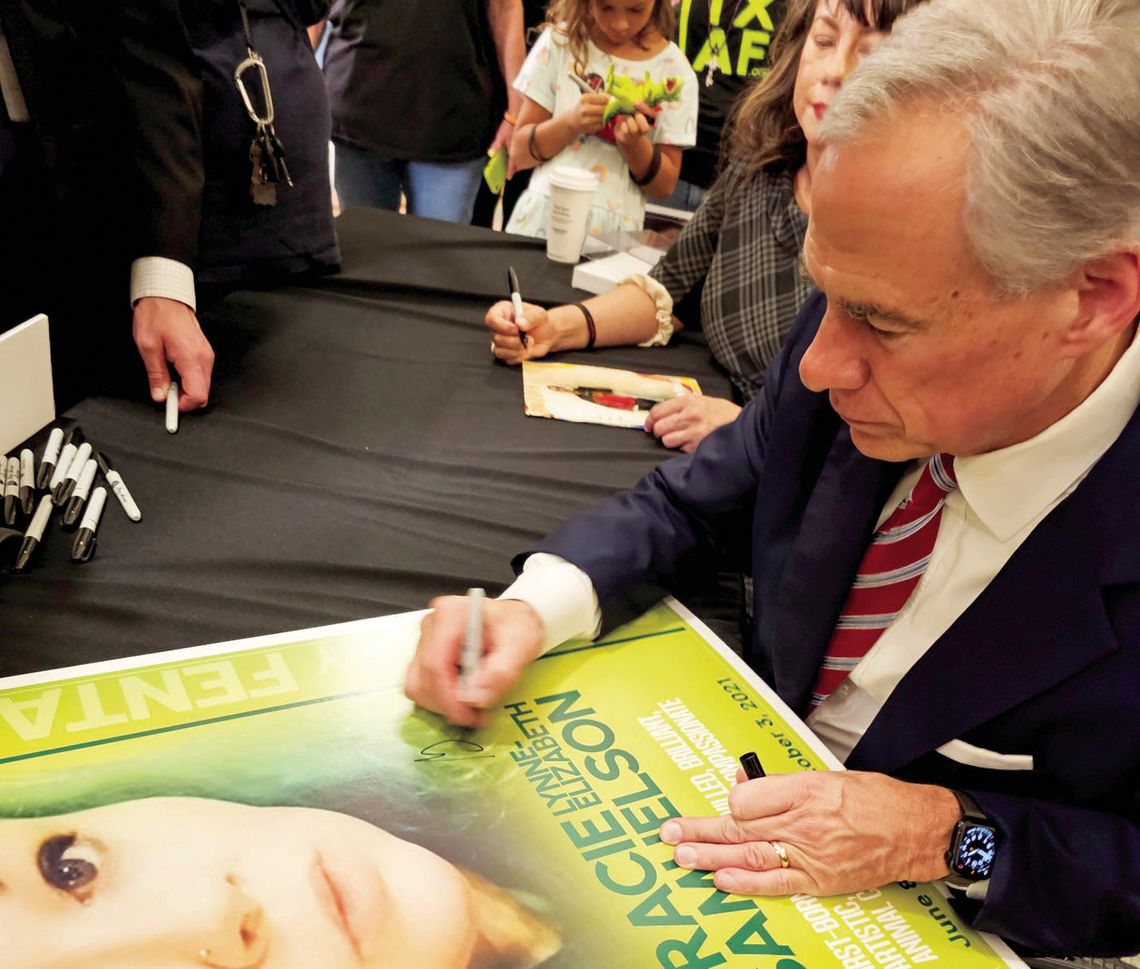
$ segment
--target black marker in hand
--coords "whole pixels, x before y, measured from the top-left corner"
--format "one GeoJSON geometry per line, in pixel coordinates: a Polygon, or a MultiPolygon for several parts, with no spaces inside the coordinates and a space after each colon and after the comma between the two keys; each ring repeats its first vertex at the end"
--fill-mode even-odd
{"type": "MultiPolygon", "coordinates": [[[[507,271],[508,287],[512,304],[516,326],[521,322],[525,322],[522,300],[517,275],[513,267],[508,266],[507,271]]],[[[519,338],[522,346],[526,348],[528,344],[528,336],[519,328],[519,338]]]]}
{"type": "Polygon", "coordinates": [[[766,774],[762,767],[758,757],[755,752],[747,752],[740,757],[740,762],[748,780],[763,778],[766,774]]]}

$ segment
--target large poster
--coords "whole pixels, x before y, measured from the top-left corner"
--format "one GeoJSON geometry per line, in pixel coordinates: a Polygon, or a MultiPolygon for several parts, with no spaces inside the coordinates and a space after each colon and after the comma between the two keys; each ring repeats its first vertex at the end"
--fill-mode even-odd
{"type": "Polygon", "coordinates": [[[503,967],[830,969],[897,969],[934,963],[958,969],[1022,965],[1000,942],[965,929],[935,886],[904,884],[847,897],[758,899],[722,894],[706,874],[677,868],[655,834],[663,819],[680,814],[724,813],[740,753],[754,749],[769,773],[838,768],[771,692],[678,603],[667,601],[599,643],[569,644],[535,663],[486,729],[469,733],[413,707],[402,693],[403,672],[417,639],[420,614],[403,615],[0,680],[0,935],[5,969],[287,969],[503,967]]]}

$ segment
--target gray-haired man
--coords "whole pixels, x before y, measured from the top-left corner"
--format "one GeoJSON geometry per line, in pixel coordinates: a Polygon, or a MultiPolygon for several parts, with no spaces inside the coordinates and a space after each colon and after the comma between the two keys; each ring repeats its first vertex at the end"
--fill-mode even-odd
{"type": "Polygon", "coordinates": [[[745,656],[809,722],[850,771],[773,777],[738,784],[730,797],[731,816],[668,820],[660,832],[682,867],[715,870],[717,886],[734,892],[834,894],[955,873],[975,925],[1037,952],[1113,954],[1140,949],[1140,442],[1140,0],[937,0],[900,21],[892,37],[853,74],[827,117],[803,261],[827,297],[808,304],[767,379],[764,396],[690,455],[662,465],[633,491],[570,521],[541,544],[506,597],[487,610],[487,656],[480,676],[460,690],[453,670],[462,628],[462,601],[437,600],[407,678],[409,696],[459,722],[474,722],[543,648],[572,635],[593,633],[632,588],[649,580],[670,586],[727,559],[754,576],[756,625],[745,656]]]}

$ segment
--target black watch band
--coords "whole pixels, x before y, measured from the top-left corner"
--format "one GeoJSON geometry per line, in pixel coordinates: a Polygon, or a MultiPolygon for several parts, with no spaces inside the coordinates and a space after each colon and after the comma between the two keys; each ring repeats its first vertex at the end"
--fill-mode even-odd
{"type": "Polygon", "coordinates": [[[963,820],[971,819],[988,824],[988,819],[974,798],[966,792],[951,789],[959,804],[963,820]]]}
{"type": "Polygon", "coordinates": [[[961,885],[980,881],[990,878],[997,850],[997,830],[985,815],[972,796],[962,791],[952,790],[959,804],[962,814],[953,831],[950,845],[945,855],[945,860],[950,870],[947,883],[961,885]]]}

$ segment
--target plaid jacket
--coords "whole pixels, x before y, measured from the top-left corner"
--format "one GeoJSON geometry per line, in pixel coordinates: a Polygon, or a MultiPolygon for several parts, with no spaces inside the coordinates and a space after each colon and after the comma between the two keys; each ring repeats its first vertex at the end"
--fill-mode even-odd
{"type": "Polygon", "coordinates": [[[684,306],[680,317],[687,326],[702,327],[714,358],[726,369],[745,402],[760,389],[767,364],[780,348],[800,306],[814,287],[800,272],[799,262],[808,220],[795,203],[793,173],[786,171],[750,173],[738,160],[728,164],[681,235],[651,273],[670,293],[675,305],[701,287],[699,319],[689,319],[684,306]]]}

